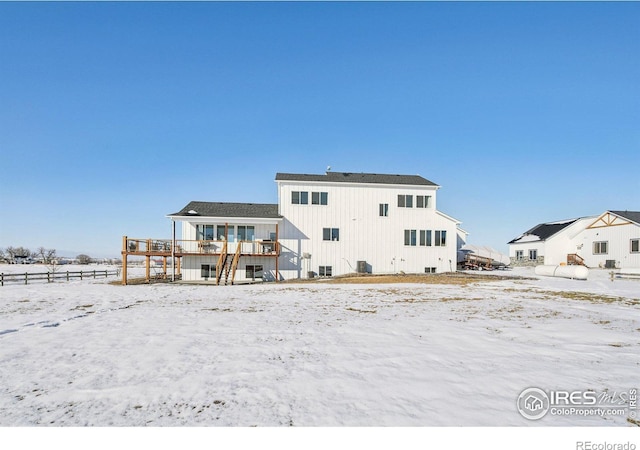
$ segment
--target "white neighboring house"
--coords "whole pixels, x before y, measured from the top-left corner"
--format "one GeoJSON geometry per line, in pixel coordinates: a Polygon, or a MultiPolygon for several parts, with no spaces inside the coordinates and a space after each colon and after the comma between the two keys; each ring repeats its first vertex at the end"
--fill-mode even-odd
{"type": "Polygon", "coordinates": [[[341,275],[355,272],[383,274],[388,273],[435,273],[455,271],[457,250],[465,243],[466,233],[458,227],[460,222],[436,209],[436,196],[439,185],[419,176],[329,172],[323,175],[278,173],[275,180],[278,192],[278,204],[191,202],[180,211],[167,217],[182,224],[181,248],[183,280],[249,281],[258,279],[275,280],[341,275]],[[228,274],[233,263],[232,276],[228,274]],[[238,254],[234,263],[232,256],[238,254]]]}
{"type": "Polygon", "coordinates": [[[509,255],[513,265],[545,264],[549,265],[570,264],[582,264],[588,267],[617,268],[640,268],[640,212],[628,211],[606,211],[600,215],[540,224],[536,226],[509,242],[509,255]]]}

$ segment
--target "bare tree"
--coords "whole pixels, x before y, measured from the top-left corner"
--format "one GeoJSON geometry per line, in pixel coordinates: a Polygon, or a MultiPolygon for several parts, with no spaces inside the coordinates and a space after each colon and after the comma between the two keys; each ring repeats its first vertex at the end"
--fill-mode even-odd
{"type": "Polygon", "coordinates": [[[77,263],[80,264],[84,265],[89,264],[92,260],[93,259],[89,256],[85,254],[81,254],[76,256],[77,263]]]}
{"type": "Polygon", "coordinates": [[[11,246],[6,248],[6,253],[10,262],[15,264],[17,258],[27,258],[31,257],[31,253],[29,249],[22,247],[13,247],[11,246]]]}
{"type": "Polygon", "coordinates": [[[44,264],[51,264],[54,259],[55,259],[56,255],[56,250],[54,249],[46,249],[43,247],[39,247],[36,252],[37,256],[38,256],[43,259],[42,260],[44,264]]]}

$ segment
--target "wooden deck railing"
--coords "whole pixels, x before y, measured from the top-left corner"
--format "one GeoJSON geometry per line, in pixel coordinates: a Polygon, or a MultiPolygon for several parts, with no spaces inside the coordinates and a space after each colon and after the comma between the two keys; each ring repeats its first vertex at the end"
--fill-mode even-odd
{"type": "Polygon", "coordinates": [[[172,249],[173,240],[159,239],[147,239],[131,238],[125,237],[122,252],[131,255],[171,256],[173,253],[177,256],[188,255],[219,255],[222,253],[231,253],[235,254],[239,246],[242,255],[267,256],[277,256],[280,250],[279,243],[275,241],[248,241],[228,242],[224,240],[175,240],[175,249],[172,249]],[[225,252],[222,248],[227,247],[225,252]]]}
{"type": "Polygon", "coordinates": [[[206,255],[217,259],[216,270],[216,281],[219,285],[223,271],[225,275],[225,285],[228,280],[230,271],[232,285],[234,278],[239,258],[243,256],[262,257],[270,257],[275,258],[276,274],[278,270],[278,262],[281,248],[278,240],[258,240],[230,242],[223,240],[181,240],[159,239],[142,239],[123,236],[122,251],[123,270],[122,275],[122,284],[127,285],[127,261],[129,256],[142,256],[146,259],[146,274],[145,278],[148,282],[151,278],[150,270],[152,257],[162,258],[163,270],[163,277],[168,279],[168,263],[173,259],[171,279],[181,276],[181,262],[183,257],[206,255]]]}

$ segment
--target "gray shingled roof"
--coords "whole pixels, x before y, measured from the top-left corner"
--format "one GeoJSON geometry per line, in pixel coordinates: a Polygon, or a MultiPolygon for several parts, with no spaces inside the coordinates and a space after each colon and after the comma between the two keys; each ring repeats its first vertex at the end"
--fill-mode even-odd
{"type": "Polygon", "coordinates": [[[266,218],[281,218],[282,216],[278,214],[278,204],[272,204],[236,203],[207,202],[197,201],[192,201],[178,212],[169,216],[182,216],[191,217],[195,216],[212,217],[266,218]],[[189,213],[193,211],[196,213],[189,213]]]}
{"type": "Polygon", "coordinates": [[[638,224],[640,224],[640,212],[634,211],[616,211],[610,210],[610,212],[624,218],[632,221],[638,224]]]}
{"type": "Polygon", "coordinates": [[[418,175],[405,175],[383,174],[335,172],[328,172],[325,174],[302,174],[280,173],[276,173],[276,181],[327,182],[361,183],[372,184],[409,185],[436,186],[438,185],[418,175]]]}

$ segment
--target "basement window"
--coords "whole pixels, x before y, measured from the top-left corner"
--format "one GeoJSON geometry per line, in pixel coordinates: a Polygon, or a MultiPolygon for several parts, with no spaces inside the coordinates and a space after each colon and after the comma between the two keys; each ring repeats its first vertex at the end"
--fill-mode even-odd
{"type": "Polygon", "coordinates": [[[319,266],[319,270],[318,272],[319,276],[323,276],[330,277],[332,276],[332,266],[319,266]]]}
{"type": "Polygon", "coordinates": [[[207,280],[210,278],[215,279],[216,275],[216,265],[202,264],[201,267],[201,278],[207,280]]]}

